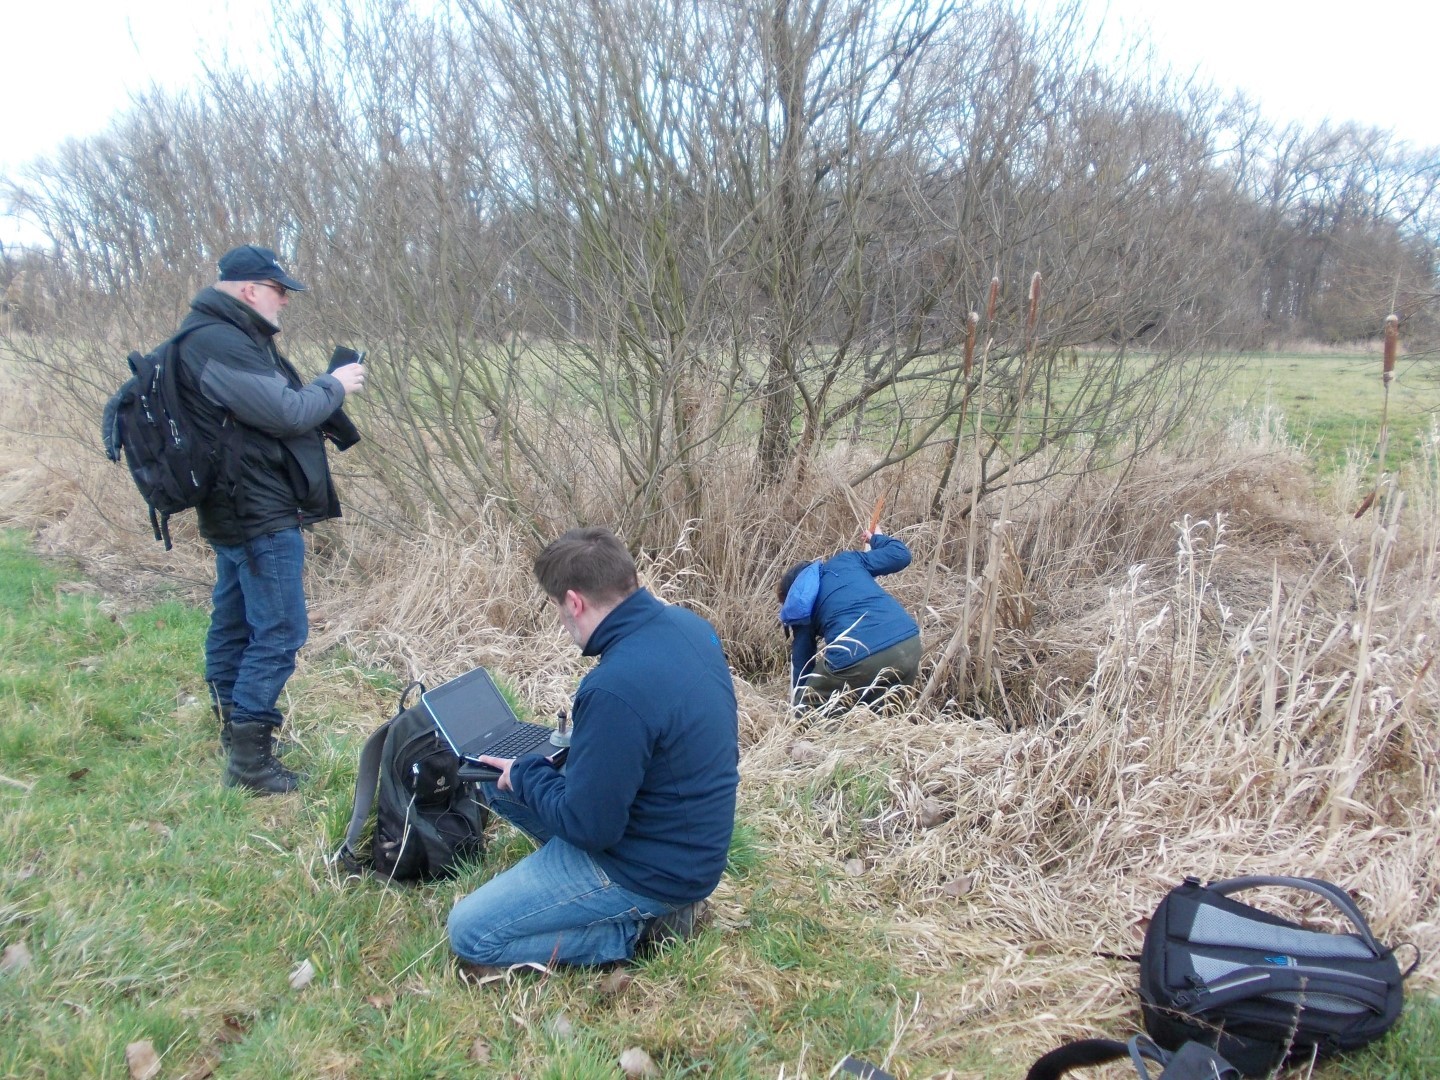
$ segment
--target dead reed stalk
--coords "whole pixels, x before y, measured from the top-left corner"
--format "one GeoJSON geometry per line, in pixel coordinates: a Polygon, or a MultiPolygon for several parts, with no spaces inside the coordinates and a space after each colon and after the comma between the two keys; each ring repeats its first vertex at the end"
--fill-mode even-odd
{"type": "MultiPolygon", "coordinates": [[[[1033,499],[992,528],[981,596],[973,514],[965,577],[897,586],[908,607],[926,590],[923,617],[953,659],[969,643],[975,607],[995,608],[992,695],[964,698],[965,716],[938,700],[939,662],[920,701],[826,718],[787,710],[772,590],[784,552],[822,549],[860,517],[837,488],[814,491],[784,520],[746,484],[751,462],[737,451],[711,488],[710,516],[640,554],[645,583],[664,598],[696,606],[715,621],[737,671],[742,761],[741,817],[764,857],[763,883],[726,879],[717,900],[727,938],[714,960],[739,1000],[780,999],[793,992],[775,967],[746,946],[748,913],[777,894],[811,906],[818,880],[829,898],[822,921],[856,940],[876,937],[919,995],[913,1023],[898,1030],[897,1060],[955,1061],[994,1039],[1023,1056],[1075,1035],[1134,1027],[1133,968],[1094,955],[1137,950],[1143,921],[1166,890],[1186,874],[1311,873],[1338,882],[1358,896],[1384,940],[1413,939],[1427,958],[1414,985],[1432,992],[1440,972],[1440,817],[1440,689],[1434,657],[1440,614],[1440,430],[1413,491],[1386,501],[1367,549],[1359,534],[1332,535],[1343,514],[1316,501],[1276,444],[1238,433],[1226,455],[1157,456],[1125,474],[1033,499]]],[[[339,647],[372,667],[439,677],[477,661],[492,665],[537,713],[565,702],[585,664],[543,614],[530,577],[531,539],[488,513],[465,525],[414,518],[403,538],[381,524],[389,509],[318,529],[312,580],[318,621],[296,682],[313,677],[320,692],[296,698],[298,735],[351,740],[383,718],[379,701],[324,702],[330,684],[305,659],[339,647]]],[[[119,589],[119,568],[154,567],[141,581],[197,578],[190,596],[204,602],[205,548],[191,535],[166,559],[145,532],[84,511],[88,501],[125,506],[125,477],[33,426],[46,409],[9,392],[0,404],[0,517],[119,589]]],[[[922,523],[928,490],[911,484],[890,498],[889,516],[922,523]]],[[[912,525],[917,561],[942,550],[944,527],[912,525]]]]}

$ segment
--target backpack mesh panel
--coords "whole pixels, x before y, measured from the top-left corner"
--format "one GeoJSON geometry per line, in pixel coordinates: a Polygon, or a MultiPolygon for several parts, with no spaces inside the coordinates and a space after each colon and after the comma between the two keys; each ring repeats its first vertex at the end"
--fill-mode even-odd
{"type": "Polygon", "coordinates": [[[1199,944],[1246,947],[1297,956],[1316,957],[1347,957],[1357,959],[1369,959],[1374,955],[1364,942],[1353,936],[1322,933],[1264,923],[1202,903],[1197,906],[1188,937],[1190,941],[1199,944]]]}

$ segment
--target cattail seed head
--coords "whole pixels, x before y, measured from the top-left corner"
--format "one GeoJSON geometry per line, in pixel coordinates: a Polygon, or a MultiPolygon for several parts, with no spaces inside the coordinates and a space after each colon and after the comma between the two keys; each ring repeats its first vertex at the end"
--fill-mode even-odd
{"type": "Polygon", "coordinates": [[[1000,280],[997,276],[993,276],[990,285],[986,316],[987,326],[993,323],[1000,290],[1000,280]]]}
{"type": "Polygon", "coordinates": [[[1386,317],[1384,328],[1384,347],[1382,380],[1387,385],[1393,380],[1396,357],[1398,349],[1398,316],[1393,313],[1386,317]]]}
{"type": "Polygon", "coordinates": [[[971,311],[968,317],[968,325],[964,353],[964,377],[967,381],[971,376],[973,369],[973,358],[979,317],[977,312],[971,311]]]}

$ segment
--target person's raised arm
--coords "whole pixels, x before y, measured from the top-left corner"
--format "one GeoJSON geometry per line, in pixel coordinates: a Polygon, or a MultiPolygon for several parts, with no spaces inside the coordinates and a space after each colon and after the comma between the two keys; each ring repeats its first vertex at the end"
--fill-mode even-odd
{"type": "Polygon", "coordinates": [[[350,389],[362,387],[365,374],[348,370],[362,365],[348,365],[329,375],[322,375],[300,389],[294,389],[279,371],[234,365],[213,360],[204,364],[198,383],[204,395],[232,413],[243,423],[277,438],[291,437],[315,429],[341,406],[350,389]]]}
{"type": "Polygon", "coordinates": [[[866,536],[870,546],[870,551],[861,553],[860,557],[865,568],[872,576],[879,576],[896,572],[908,566],[912,559],[912,554],[904,542],[894,537],[875,532],[866,536]]]}

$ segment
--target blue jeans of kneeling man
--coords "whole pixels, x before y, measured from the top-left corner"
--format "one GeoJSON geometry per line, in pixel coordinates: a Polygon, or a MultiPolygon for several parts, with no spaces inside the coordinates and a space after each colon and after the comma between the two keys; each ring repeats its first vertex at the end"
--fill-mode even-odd
{"type": "Polygon", "coordinates": [[[295,669],[297,652],[307,639],[309,626],[303,584],[305,543],[299,526],[256,537],[246,544],[230,546],[211,543],[216,556],[216,581],[212,595],[212,616],[205,643],[206,678],[222,707],[234,704],[233,720],[240,722],[264,721],[279,727],[285,718],[275,705],[288,679],[295,669]]]}
{"type": "Polygon", "coordinates": [[[611,881],[591,855],[558,837],[552,837],[529,809],[488,783],[482,787],[490,808],[529,835],[539,848],[455,904],[446,927],[454,954],[478,965],[507,966],[521,963],[595,965],[630,959],[645,922],[675,910],[675,905],[634,893],[611,881]]]}

